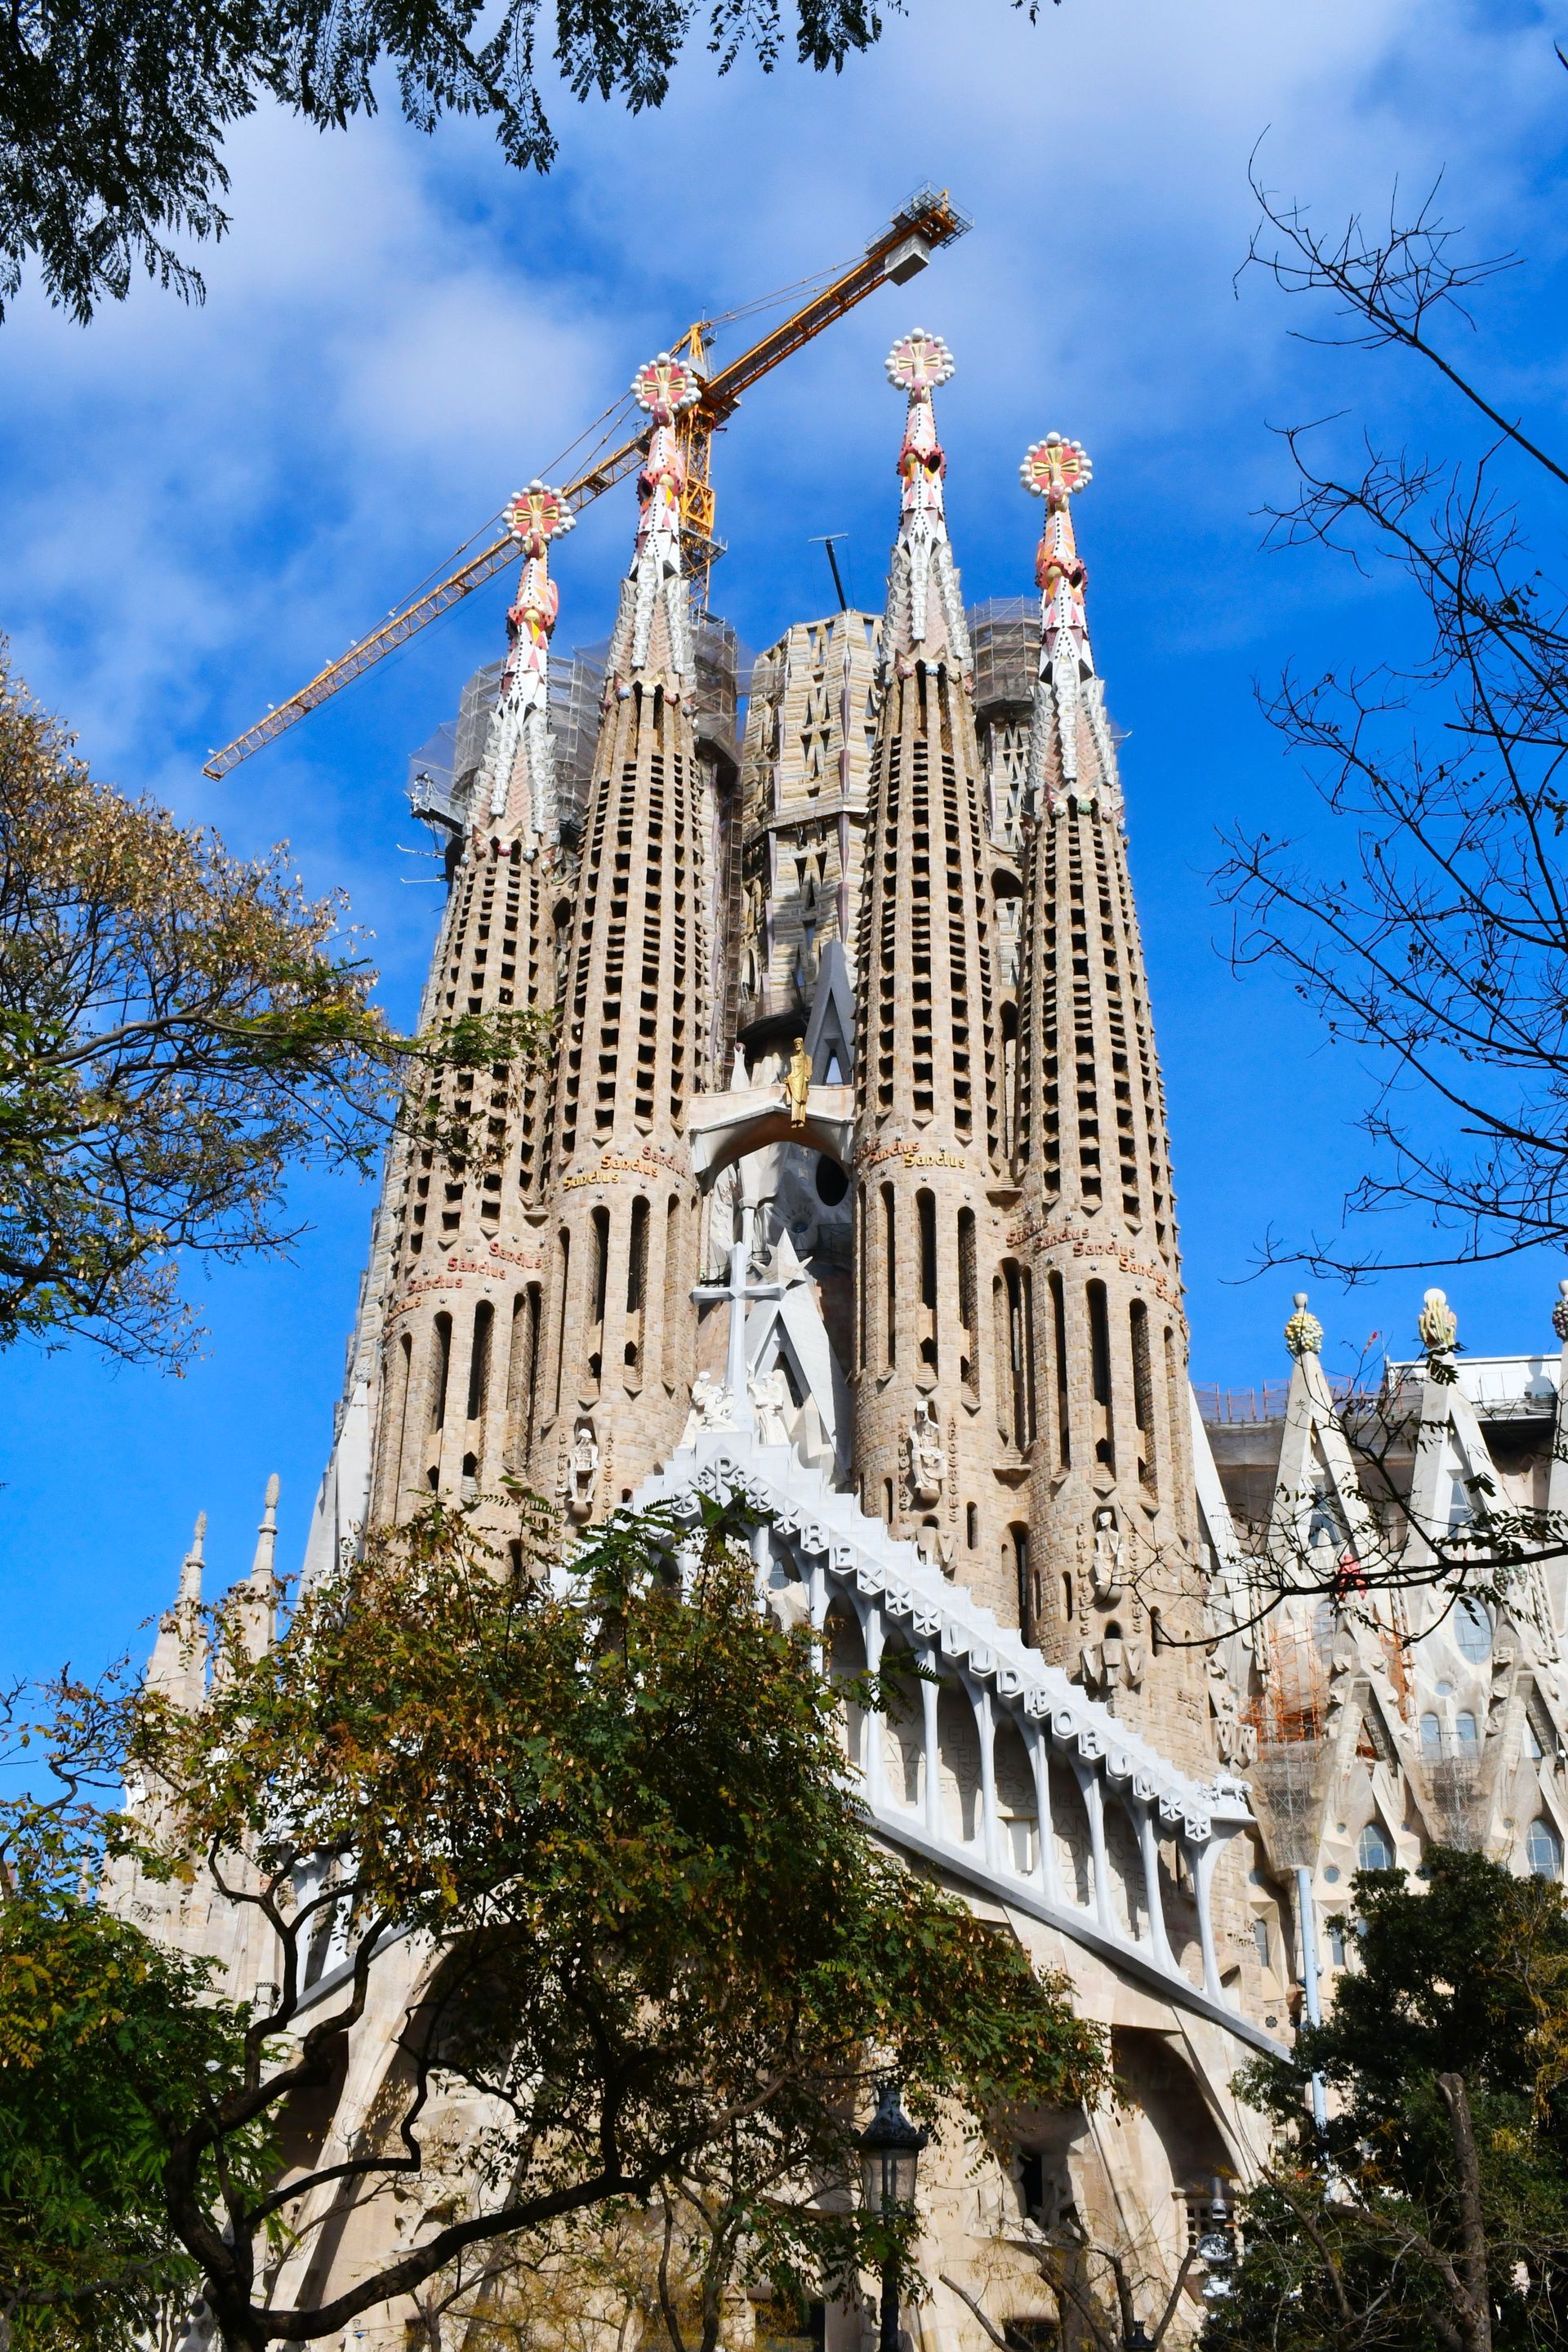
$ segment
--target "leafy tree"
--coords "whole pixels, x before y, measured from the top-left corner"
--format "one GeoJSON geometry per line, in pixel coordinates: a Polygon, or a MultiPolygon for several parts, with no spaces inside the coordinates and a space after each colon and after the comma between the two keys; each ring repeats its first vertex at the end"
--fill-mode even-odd
{"type": "Polygon", "coordinates": [[[897,2067],[911,2105],[939,2129],[961,2113],[977,2132],[1007,2104],[1093,2097],[1106,2080],[1100,2035],[1071,2014],[1063,1980],[1044,1976],[956,1899],[900,1868],[869,1837],[844,1775],[838,1694],[805,1643],[760,1611],[738,1521],[714,1504],[693,1537],[664,1515],[620,1516],[565,1568],[550,1524],[530,1513],[502,1551],[436,1503],[305,1598],[276,1648],[251,1658],[237,1619],[216,1620],[217,1659],[205,1705],[186,1714],[151,1693],[107,1702],[61,1689],[77,1775],[128,1773],[143,1801],[108,1825],[121,1906],[155,1917],[161,1887],[204,1872],[249,1923],[253,1973],[278,1989],[240,2019],[237,2072],[195,2110],[174,2099],[155,2127],[163,2224],[197,2267],[229,2344],[335,2337],[362,2312],[452,2276],[465,2254],[555,2246],[578,2224],[707,2191],[745,2213],[756,2260],[783,2282],[832,2276],[900,2251],[851,2208],[856,2120],[876,2071],[897,2067]],[[326,2301],[302,2287],[308,2259],[262,2295],[267,2231],[309,2250],[395,2183],[416,2183],[422,2221],[326,2301]],[[395,2057],[368,2111],[341,2111],[345,2063],[388,2002],[402,2018],[395,2057]],[[264,2132],[284,2168],[262,2189],[229,2157],[264,2132]]]}
{"type": "MultiPolygon", "coordinates": [[[[169,1951],[86,1898],[79,1882],[99,1820],[81,1777],[92,1771],[113,1717],[113,1704],[85,1691],[65,1701],[51,1727],[55,1794],[13,1799],[0,1813],[0,2352],[95,2352],[147,2337],[168,2294],[195,2284],[197,2269],[169,2227],[161,2193],[163,2131],[171,2116],[187,2122],[239,2077],[242,2014],[214,1996],[210,1964],[169,1951]]],[[[0,1762],[23,1764],[30,1735],[17,1720],[19,1690],[0,1695],[0,1718],[11,1738],[0,1762]]],[[[256,2135],[234,2147],[235,2168],[255,2179],[264,2151],[256,2135]]]]}
{"type": "MultiPolygon", "coordinates": [[[[547,171],[557,150],[535,76],[541,35],[573,98],[620,96],[633,113],[661,104],[699,8],[689,0],[509,0],[498,16],[473,0],[199,0],[171,13],[135,0],[33,0],[0,18],[0,306],[17,291],[27,257],[36,257],[47,294],[84,324],[103,299],[123,297],[138,268],[187,298],[202,294],[201,279],[171,240],[216,238],[226,229],[222,133],[270,97],[323,130],[374,111],[379,70],[395,82],[405,118],[428,132],[446,111],[492,118],[507,162],[547,171]]],[[[821,72],[878,40],[882,19],[868,0],[799,0],[788,12],[797,58],[821,72]]],[[[748,47],[772,71],[785,47],[785,12],[778,0],[711,0],[703,13],[721,73],[748,47]]]]}
{"type": "Polygon", "coordinates": [[[342,900],[309,901],[279,850],[254,863],[233,858],[209,831],[180,827],[165,811],[93,781],[59,724],[33,705],[0,652],[0,1344],[86,1333],[120,1355],[181,1363],[197,1336],[179,1294],[179,1259],[195,1251],[226,1260],[285,1249],[293,1234],[283,1194],[288,1171],[303,1159],[369,1170],[412,1084],[408,1112],[455,1153],[471,1147],[458,1075],[498,1062],[520,1064],[538,1047],[542,1024],[526,1013],[459,1020],[416,1040],[397,1036],[368,1000],[375,976],[342,929],[342,900]]]}
{"type": "Polygon", "coordinates": [[[1279,2154],[1242,2209],[1243,2251],[1231,2295],[1212,2310],[1205,2352],[1527,2352],[1568,2338],[1568,1909],[1555,1883],[1513,1875],[1475,1853],[1436,1847],[1427,1854],[1426,1888],[1408,1885],[1402,1871],[1359,1873],[1354,1885],[1357,1964],[1338,1979],[1333,2008],[1320,2028],[1303,2027],[1292,2058],[1249,2068],[1241,2087],[1273,2116],[1283,2137],[1279,2154]],[[1324,2079],[1331,2118],[1321,2138],[1309,2119],[1306,2080],[1314,2070],[1324,2079]]]}

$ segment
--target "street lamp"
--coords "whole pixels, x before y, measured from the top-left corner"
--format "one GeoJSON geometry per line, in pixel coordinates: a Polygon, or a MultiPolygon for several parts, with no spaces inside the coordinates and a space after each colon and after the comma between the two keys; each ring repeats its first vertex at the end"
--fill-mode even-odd
{"type": "Polygon", "coordinates": [[[1152,2342],[1140,2320],[1135,2318],[1123,2338],[1124,2352],[1154,2352],[1152,2342]]]}
{"type": "MultiPolygon", "coordinates": [[[[862,2159],[863,2201],[866,2211],[889,2224],[912,2217],[920,2152],[927,2143],[927,2131],[914,2126],[901,2107],[900,2085],[890,2078],[881,2085],[876,2114],[858,2142],[862,2159]]],[[[898,2253],[891,2239],[882,2266],[879,2314],[879,2352],[899,2352],[898,2253]]]]}

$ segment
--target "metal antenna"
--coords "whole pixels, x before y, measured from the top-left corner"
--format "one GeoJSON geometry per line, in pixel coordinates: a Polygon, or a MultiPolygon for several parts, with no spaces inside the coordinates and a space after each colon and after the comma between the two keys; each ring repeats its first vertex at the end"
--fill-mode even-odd
{"type": "Polygon", "coordinates": [[[813,537],[808,543],[819,543],[825,545],[841,611],[848,610],[848,603],[835,551],[835,541],[847,539],[847,534],[840,533],[813,537]]]}

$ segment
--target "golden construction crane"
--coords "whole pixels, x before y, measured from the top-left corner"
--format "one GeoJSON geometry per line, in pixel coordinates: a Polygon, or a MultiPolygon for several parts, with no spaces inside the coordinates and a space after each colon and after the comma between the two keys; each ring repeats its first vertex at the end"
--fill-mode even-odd
{"type": "MultiPolygon", "coordinates": [[[[711,563],[725,551],[714,536],[715,503],[711,478],[711,439],[752,385],[886,281],[901,284],[925,267],[932,251],[961,237],[972,225],[943,192],[925,186],[908,201],[858,257],[725,368],[712,372],[710,354],[715,327],[771,305],[779,297],[767,297],[715,320],[695,320],[670,348],[691,363],[703,383],[698,402],[681,416],[679,428],[686,470],[681,524],[686,567],[696,604],[705,610],[711,563]]],[[[203,772],[216,781],[316,709],[518,557],[517,541],[504,531],[435,586],[394,610],[382,625],[205,762],[203,772]]],[[[578,513],[639,465],[648,442],[646,425],[595,459],[564,486],[560,495],[578,513]]]]}

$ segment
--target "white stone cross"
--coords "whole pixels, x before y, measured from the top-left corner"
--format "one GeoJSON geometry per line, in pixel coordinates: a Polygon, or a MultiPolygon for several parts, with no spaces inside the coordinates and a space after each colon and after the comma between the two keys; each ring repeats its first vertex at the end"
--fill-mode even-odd
{"type": "Polygon", "coordinates": [[[752,1282],[749,1279],[752,1213],[749,1207],[742,1211],[742,1231],[730,1250],[730,1275],[727,1283],[697,1286],[690,1295],[700,1304],[726,1300],[730,1307],[726,1377],[732,1425],[739,1430],[753,1430],[756,1421],[750,1396],[745,1350],[745,1314],[748,1302],[775,1299],[784,1297],[785,1286],[776,1282],[752,1282]]]}

